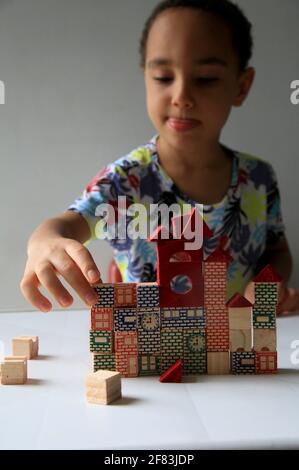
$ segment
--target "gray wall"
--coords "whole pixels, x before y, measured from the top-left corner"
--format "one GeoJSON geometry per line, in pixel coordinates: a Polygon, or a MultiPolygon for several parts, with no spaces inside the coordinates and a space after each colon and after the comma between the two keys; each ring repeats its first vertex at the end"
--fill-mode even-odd
{"type": "MultiPolygon", "coordinates": [[[[6,104],[0,106],[0,156],[1,160],[0,189],[1,224],[0,233],[0,307],[2,311],[31,310],[19,291],[19,283],[23,273],[26,259],[26,242],[31,232],[41,221],[64,211],[103,165],[125,154],[138,145],[147,141],[155,132],[146,114],[143,78],[138,67],[138,42],[145,19],[157,2],[153,0],[19,0],[0,0],[0,78],[6,85],[6,104]]],[[[223,133],[222,141],[234,148],[258,155],[272,162],[279,176],[285,221],[294,259],[299,259],[299,248],[297,223],[298,169],[298,137],[299,107],[290,103],[290,82],[299,78],[298,30],[299,4],[297,0],[238,0],[254,25],[256,47],[253,64],[257,69],[257,78],[251,94],[244,107],[234,111],[223,133]]],[[[90,249],[102,271],[106,272],[112,254],[104,242],[93,242],[90,249]]],[[[299,271],[296,267],[292,284],[299,286],[299,271]]],[[[74,307],[86,308],[77,298],[74,307]]]]}

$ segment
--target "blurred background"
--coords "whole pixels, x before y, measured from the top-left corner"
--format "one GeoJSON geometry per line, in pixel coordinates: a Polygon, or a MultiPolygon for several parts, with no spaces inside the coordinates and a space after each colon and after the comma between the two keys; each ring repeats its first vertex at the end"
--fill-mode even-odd
{"type": "MultiPolygon", "coordinates": [[[[144,23],[157,1],[153,0],[29,0],[0,0],[0,79],[5,85],[5,104],[0,106],[0,206],[1,214],[0,237],[0,311],[30,311],[34,308],[27,304],[20,291],[19,284],[24,272],[27,240],[34,229],[44,220],[65,211],[103,165],[126,154],[136,147],[147,142],[155,133],[147,115],[143,77],[139,67],[138,45],[144,23]]],[[[252,63],[257,72],[255,84],[244,106],[234,110],[222,136],[222,142],[234,149],[257,155],[273,164],[279,180],[285,224],[295,263],[292,285],[299,287],[299,251],[298,208],[299,106],[290,104],[291,82],[299,78],[299,0],[237,0],[254,26],[255,49],[252,63]]],[[[88,246],[106,280],[112,252],[107,243],[96,241],[88,246]]],[[[87,309],[70,288],[75,298],[73,307],[87,309]]]]}

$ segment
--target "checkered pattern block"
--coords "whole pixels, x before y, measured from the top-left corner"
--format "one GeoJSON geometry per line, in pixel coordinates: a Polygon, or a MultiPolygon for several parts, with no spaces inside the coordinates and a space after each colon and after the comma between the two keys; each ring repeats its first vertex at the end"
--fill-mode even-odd
{"type": "Polygon", "coordinates": [[[206,308],[210,307],[221,306],[225,305],[226,301],[226,273],[227,267],[226,263],[212,262],[207,262],[204,266],[204,304],[206,308]]]}
{"type": "Polygon", "coordinates": [[[114,311],[114,330],[117,331],[136,331],[137,329],[137,309],[135,308],[115,308],[114,311]]]}
{"type": "Polygon", "coordinates": [[[276,328],[276,306],[269,306],[259,305],[255,304],[253,307],[253,328],[266,328],[264,329],[272,328],[276,328]]]}
{"type": "Polygon", "coordinates": [[[90,331],[90,352],[112,353],[114,348],[113,343],[113,332],[111,331],[90,331]]]}
{"type": "Polygon", "coordinates": [[[163,373],[170,367],[178,360],[183,358],[184,351],[183,330],[161,330],[161,341],[160,345],[161,349],[160,359],[161,369],[161,373],[163,373]]]}
{"type": "Polygon", "coordinates": [[[99,308],[110,308],[114,306],[114,285],[112,284],[104,284],[94,287],[94,289],[97,295],[97,301],[94,306],[94,307],[99,308]]]}
{"type": "Polygon", "coordinates": [[[259,305],[259,304],[263,305],[273,305],[273,306],[277,305],[278,299],[278,285],[275,283],[255,283],[255,303],[259,305]]]}
{"type": "Polygon", "coordinates": [[[233,374],[240,375],[250,375],[255,374],[255,353],[253,352],[232,352],[231,355],[231,371],[233,374]]]}
{"type": "Polygon", "coordinates": [[[137,304],[138,308],[159,308],[160,304],[159,287],[157,283],[146,283],[142,284],[137,284],[137,304]]]}
{"type": "Polygon", "coordinates": [[[206,324],[206,320],[205,309],[201,307],[199,308],[183,308],[179,307],[175,308],[168,308],[164,307],[166,308],[161,308],[161,329],[174,328],[205,328],[206,324]]]}
{"type": "Polygon", "coordinates": [[[206,374],[206,339],[205,330],[191,329],[188,330],[184,330],[184,343],[183,366],[183,371],[185,375],[206,374]]]}
{"type": "Polygon", "coordinates": [[[93,371],[96,372],[99,370],[110,370],[114,371],[116,367],[115,357],[115,353],[102,354],[104,353],[95,353],[93,356],[93,371]]]}

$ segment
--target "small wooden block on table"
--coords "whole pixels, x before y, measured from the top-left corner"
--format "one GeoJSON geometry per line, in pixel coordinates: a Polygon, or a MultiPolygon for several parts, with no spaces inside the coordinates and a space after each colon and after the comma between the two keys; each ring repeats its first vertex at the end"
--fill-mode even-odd
{"type": "Polygon", "coordinates": [[[109,404],[118,399],[121,398],[121,374],[118,372],[106,370],[101,370],[88,375],[85,382],[86,388],[86,398],[88,403],[97,404],[109,404]]]}
{"type": "Polygon", "coordinates": [[[12,340],[12,346],[13,356],[26,356],[27,359],[32,359],[38,356],[39,340],[38,336],[20,336],[18,337],[14,337],[12,340]]]}
{"type": "Polygon", "coordinates": [[[4,362],[0,362],[0,383],[3,385],[12,385],[25,384],[27,381],[27,358],[24,356],[10,356],[4,358],[4,362]]]}

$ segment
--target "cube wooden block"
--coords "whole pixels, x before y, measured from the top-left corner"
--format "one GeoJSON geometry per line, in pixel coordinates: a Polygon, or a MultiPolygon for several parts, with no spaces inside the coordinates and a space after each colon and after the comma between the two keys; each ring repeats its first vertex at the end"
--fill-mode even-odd
{"type": "Polygon", "coordinates": [[[86,388],[86,398],[88,403],[97,404],[108,404],[120,398],[121,398],[121,376],[119,372],[104,370],[100,370],[96,372],[88,375],[85,382],[86,388]]]}
{"type": "Polygon", "coordinates": [[[12,385],[25,384],[27,380],[27,358],[24,356],[11,356],[9,357],[5,357],[3,362],[0,363],[0,383],[3,385],[12,385]]]}
{"type": "Polygon", "coordinates": [[[39,340],[40,339],[36,336],[20,336],[12,339],[12,346],[13,356],[26,356],[27,359],[32,359],[38,356],[39,340]]]}
{"type": "Polygon", "coordinates": [[[230,358],[228,350],[227,352],[208,352],[207,355],[207,371],[208,375],[222,375],[229,374],[230,372],[230,358]]]}

